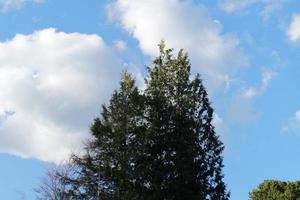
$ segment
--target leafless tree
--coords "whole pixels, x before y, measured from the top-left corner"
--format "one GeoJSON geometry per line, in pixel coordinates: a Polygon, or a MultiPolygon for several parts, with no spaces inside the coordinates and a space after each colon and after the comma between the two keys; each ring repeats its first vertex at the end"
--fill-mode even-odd
{"type": "Polygon", "coordinates": [[[71,165],[73,164],[65,164],[57,166],[53,169],[49,170],[48,171],[46,175],[42,180],[39,186],[36,188],[34,190],[36,194],[36,198],[39,200],[71,200],[73,199],[70,194],[70,188],[66,181],[65,182],[65,177],[71,177],[74,170],[74,166],[71,165]]]}

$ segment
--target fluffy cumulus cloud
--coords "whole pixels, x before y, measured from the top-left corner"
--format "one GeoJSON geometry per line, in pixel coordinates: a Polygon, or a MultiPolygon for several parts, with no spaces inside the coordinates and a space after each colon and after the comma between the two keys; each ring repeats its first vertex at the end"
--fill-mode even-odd
{"type": "Polygon", "coordinates": [[[120,76],[121,67],[110,47],[97,35],[90,35],[78,33],[69,33],[59,32],[51,28],[37,31],[29,35],[17,35],[10,40],[0,43],[0,151],[24,157],[31,157],[46,161],[58,162],[66,158],[73,151],[81,150],[82,142],[89,137],[88,128],[94,117],[98,115],[101,103],[107,101],[120,76]]]}
{"type": "Polygon", "coordinates": [[[203,5],[194,4],[190,1],[174,0],[116,0],[108,6],[108,13],[110,18],[118,23],[135,38],[138,40],[141,49],[146,55],[155,56],[158,52],[157,44],[162,40],[166,41],[167,46],[177,49],[183,48],[189,53],[194,70],[201,73],[208,84],[210,91],[221,86],[230,81],[232,75],[238,68],[247,64],[246,57],[239,48],[239,41],[235,36],[222,33],[220,22],[211,18],[203,5]]]}
{"type": "Polygon", "coordinates": [[[32,3],[41,3],[44,1],[42,0],[0,0],[0,7],[1,11],[7,11],[13,9],[19,9],[23,7],[27,4],[32,3]]]}
{"type": "Polygon", "coordinates": [[[295,42],[300,42],[300,14],[295,14],[294,16],[293,14],[292,20],[289,26],[287,31],[287,35],[290,41],[295,42]]]}

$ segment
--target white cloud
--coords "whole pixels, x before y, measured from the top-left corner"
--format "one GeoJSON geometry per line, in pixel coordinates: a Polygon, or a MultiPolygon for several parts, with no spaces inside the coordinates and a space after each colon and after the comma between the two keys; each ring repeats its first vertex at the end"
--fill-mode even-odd
{"type": "Polygon", "coordinates": [[[81,149],[82,141],[88,137],[88,128],[94,117],[98,115],[101,103],[106,101],[118,82],[121,70],[120,64],[112,51],[98,35],[91,35],[76,33],[69,33],[59,32],[51,28],[37,31],[29,35],[23,35],[19,34],[10,40],[0,43],[0,151],[24,157],[31,157],[46,161],[58,162],[66,158],[71,151],[81,149]]]}
{"type": "Polygon", "coordinates": [[[290,130],[297,131],[299,132],[300,130],[300,110],[297,110],[294,114],[294,116],[289,119],[285,126],[283,126],[281,130],[282,132],[286,132],[290,130]]]}
{"type": "Polygon", "coordinates": [[[294,16],[293,14],[292,20],[289,26],[287,31],[287,35],[290,41],[295,42],[300,42],[300,14],[295,14],[294,16]]]}
{"type": "Polygon", "coordinates": [[[286,0],[274,0],[267,2],[264,6],[261,12],[260,13],[260,14],[264,20],[265,21],[269,19],[272,15],[275,12],[281,8],[283,3],[286,0]]]}
{"type": "Polygon", "coordinates": [[[264,20],[268,20],[273,13],[277,10],[281,8],[281,5],[287,0],[219,0],[219,7],[224,11],[228,13],[232,13],[245,10],[246,9],[251,6],[256,5],[262,5],[261,11],[260,14],[263,18],[264,20]]]}
{"type": "Polygon", "coordinates": [[[214,111],[212,123],[215,128],[216,128],[217,132],[221,131],[221,129],[224,125],[223,124],[223,118],[222,118],[215,112],[214,111]]]}
{"type": "Polygon", "coordinates": [[[228,142],[228,127],[226,126],[226,122],[224,122],[224,120],[220,115],[215,112],[214,111],[213,116],[212,124],[215,128],[215,132],[220,136],[222,141],[226,143],[228,142]]]}
{"type": "Polygon", "coordinates": [[[276,73],[275,69],[272,68],[268,68],[268,69],[263,70],[262,74],[261,87],[261,91],[263,91],[264,92],[268,86],[270,82],[274,77],[276,74],[276,73]]]}
{"type": "Polygon", "coordinates": [[[260,85],[257,87],[250,87],[245,90],[242,95],[242,97],[247,98],[252,98],[258,95],[262,95],[264,93],[268,86],[271,80],[273,79],[277,72],[276,72],[274,68],[263,69],[260,85]]]}
{"type": "Polygon", "coordinates": [[[32,3],[41,3],[45,0],[0,0],[0,10],[3,11],[7,11],[13,9],[19,9],[23,7],[27,4],[32,3]]]}
{"type": "Polygon", "coordinates": [[[243,95],[245,98],[251,98],[255,96],[257,96],[257,90],[255,88],[251,87],[247,89],[246,90],[243,95]]]}
{"type": "Polygon", "coordinates": [[[248,7],[249,6],[254,4],[260,2],[260,0],[220,0],[219,3],[220,8],[225,11],[225,12],[230,13],[237,11],[242,10],[248,7]]]}
{"type": "Polygon", "coordinates": [[[116,48],[120,51],[125,51],[127,48],[127,43],[125,41],[121,40],[114,40],[113,43],[116,48]]]}
{"type": "Polygon", "coordinates": [[[274,68],[267,68],[262,71],[261,79],[259,83],[256,87],[254,86],[249,87],[243,90],[236,96],[234,98],[228,107],[227,113],[229,118],[232,119],[236,120],[240,122],[252,122],[258,119],[259,115],[259,113],[254,109],[253,104],[255,97],[257,97],[264,94],[268,87],[272,79],[276,76],[277,72],[274,68]]]}
{"type": "Polygon", "coordinates": [[[211,18],[205,8],[199,4],[195,5],[190,1],[174,0],[117,0],[108,6],[108,13],[110,18],[120,23],[122,27],[138,40],[140,48],[146,55],[155,56],[159,53],[157,45],[162,39],[166,41],[167,46],[177,49],[183,48],[189,53],[193,68],[196,72],[200,72],[208,83],[209,90],[225,85],[229,78],[238,68],[247,64],[246,57],[239,48],[239,41],[235,36],[221,34],[221,23],[211,18]]]}

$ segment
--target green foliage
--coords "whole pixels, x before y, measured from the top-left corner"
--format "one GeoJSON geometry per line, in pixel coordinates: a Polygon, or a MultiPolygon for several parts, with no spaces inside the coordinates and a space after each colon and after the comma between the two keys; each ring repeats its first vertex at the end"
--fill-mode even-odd
{"type": "Polygon", "coordinates": [[[135,85],[134,81],[128,73],[124,73],[120,85],[120,89],[113,94],[109,106],[102,105],[102,118],[95,119],[91,127],[91,131],[93,138],[86,146],[86,153],[83,157],[73,156],[73,160],[79,169],[75,179],[69,179],[75,193],[76,198],[81,199],[118,199],[122,200],[133,199],[137,199],[138,181],[137,171],[139,170],[136,166],[139,161],[142,149],[142,132],[145,126],[143,124],[144,97],[139,92],[135,85]]]}
{"type": "Polygon", "coordinates": [[[147,188],[147,199],[213,199],[220,200],[228,198],[222,178],[221,168],[223,167],[221,153],[223,150],[223,146],[216,135],[212,124],[213,110],[210,105],[206,92],[198,75],[192,80],[190,80],[190,66],[187,54],[185,54],[181,49],[175,58],[172,54],[172,49],[165,50],[165,46],[162,42],[160,45],[160,54],[154,61],[154,66],[148,69],[149,75],[146,81],[146,88],[145,92],[146,100],[146,114],[148,123],[146,131],[148,150],[146,180],[150,183],[149,188],[147,188]]]}
{"type": "Polygon", "coordinates": [[[288,182],[273,180],[266,180],[257,187],[259,188],[254,189],[249,195],[250,200],[300,200],[300,181],[292,182],[288,182]]]}
{"type": "Polygon", "coordinates": [[[138,90],[130,74],[124,73],[118,90],[114,92],[109,104],[102,107],[101,117],[96,119],[91,127],[92,139],[86,146],[86,153],[82,156],[74,155],[72,160],[77,167],[71,177],[65,177],[64,181],[68,184],[74,199],[96,199],[141,200],[180,200],[184,199],[193,200],[226,200],[230,198],[223,181],[222,164],[223,159],[221,155],[224,147],[215,132],[212,124],[213,112],[205,89],[198,74],[192,80],[190,72],[190,64],[187,54],[180,50],[175,57],[172,49],[165,49],[164,43],[160,43],[160,55],[153,62],[153,66],[148,68],[148,75],[146,79],[146,89],[142,92],[138,90]]]}

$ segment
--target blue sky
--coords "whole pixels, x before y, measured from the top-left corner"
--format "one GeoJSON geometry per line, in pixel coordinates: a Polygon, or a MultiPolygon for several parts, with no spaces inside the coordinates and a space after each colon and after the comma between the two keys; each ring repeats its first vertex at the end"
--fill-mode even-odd
{"type": "Polygon", "coordinates": [[[300,2],[289,0],[155,0],[102,0],[77,1],[41,0],[0,0],[0,163],[0,189],[1,199],[34,199],[33,189],[44,175],[46,170],[67,159],[71,151],[80,152],[83,141],[89,137],[88,128],[93,118],[99,115],[101,104],[106,102],[117,85],[121,72],[126,69],[133,73],[141,90],[143,86],[144,66],[151,64],[151,60],[157,53],[157,44],[163,38],[167,45],[176,49],[184,48],[190,55],[193,73],[200,73],[208,90],[215,113],[215,122],[216,129],[226,147],[224,152],[225,180],[231,193],[231,200],[246,200],[249,192],[265,179],[295,180],[300,179],[299,167],[300,163],[300,93],[298,87],[300,83],[299,75],[300,31],[300,2]]]}

